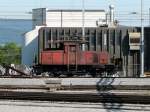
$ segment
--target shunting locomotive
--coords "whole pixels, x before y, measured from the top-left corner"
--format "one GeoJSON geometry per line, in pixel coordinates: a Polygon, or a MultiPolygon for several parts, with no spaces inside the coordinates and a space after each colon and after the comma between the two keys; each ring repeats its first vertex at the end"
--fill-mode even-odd
{"type": "Polygon", "coordinates": [[[104,74],[110,74],[114,72],[114,64],[110,63],[109,53],[106,51],[92,51],[88,50],[84,51],[82,49],[82,45],[84,44],[88,44],[88,41],[84,41],[76,36],[71,38],[63,38],[59,40],[51,40],[50,38],[46,38],[46,39],[42,36],[38,38],[38,56],[36,57],[37,61],[38,62],[34,65],[34,69],[36,74],[47,73],[49,76],[54,77],[76,77],[80,76],[83,77],[85,76],[100,77],[104,74]]]}

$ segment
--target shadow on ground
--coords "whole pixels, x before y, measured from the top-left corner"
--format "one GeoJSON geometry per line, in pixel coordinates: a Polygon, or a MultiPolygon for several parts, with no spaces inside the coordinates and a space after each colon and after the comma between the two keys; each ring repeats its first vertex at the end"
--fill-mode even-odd
{"type": "Polygon", "coordinates": [[[100,78],[100,79],[97,83],[96,88],[97,86],[97,90],[101,98],[101,103],[102,101],[103,106],[107,111],[108,112],[121,112],[121,107],[123,106],[123,102],[122,99],[115,95],[114,93],[110,92],[110,91],[115,89],[112,84],[115,80],[115,78],[100,78]]]}

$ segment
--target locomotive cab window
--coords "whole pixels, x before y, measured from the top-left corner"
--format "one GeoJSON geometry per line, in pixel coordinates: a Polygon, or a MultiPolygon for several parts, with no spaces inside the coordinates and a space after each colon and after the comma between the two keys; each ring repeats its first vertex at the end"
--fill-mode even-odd
{"type": "Polygon", "coordinates": [[[64,50],[64,44],[62,43],[51,43],[50,41],[46,41],[44,45],[44,50],[64,50]]]}
{"type": "Polygon", "coordinates": [[[76,46],[70,46],[70,52],[75,52],[76,50],[76,46]]]}

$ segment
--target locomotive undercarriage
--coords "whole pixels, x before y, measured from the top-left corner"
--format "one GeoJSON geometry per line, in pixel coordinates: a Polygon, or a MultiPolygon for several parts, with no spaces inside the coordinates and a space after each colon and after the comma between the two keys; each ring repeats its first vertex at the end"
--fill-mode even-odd
{"type": "Polygon", "coordinates": [[[77,65],[79,66],[73,65],[68,65],[70,66],[66,65],[36,65],[35,67],[34,65],[34,70],[33,72],[38,75],[45,75],[49,77],[99,77],[112,76],[115,72],[116,71],[114,65],[77,65]]]}

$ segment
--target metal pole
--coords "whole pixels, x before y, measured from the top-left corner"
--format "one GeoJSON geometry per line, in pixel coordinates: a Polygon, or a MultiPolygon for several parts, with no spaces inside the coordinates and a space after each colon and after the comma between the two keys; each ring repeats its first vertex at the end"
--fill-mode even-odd
{"type": "MultiPolygon", "coordinates": [[[[84,42],[85,38],[85,5],[84,2],[85,4],[84,0],[82,0],[82,39],[84,42]]],[[[83,42],[82,46],[82,50],[85,51],[85,44],[83,42]]]]}
{"type": "Polygon", "coordinates": [[[42,8],[42,0],[38,1],[40,2],[40,8],[42,8]]]}
{"type": "Polygon", "coordinates": [[[150,25],[150,7],[149,9],[149,27],[150,25]]]}
{"type": "Polygon", "coordinates": [[[140,48],[141,56],[141,72],[140,77],[144,77],[144,31],[143,18],[143,0],[141,0],[141,50],[140,48]]]}

